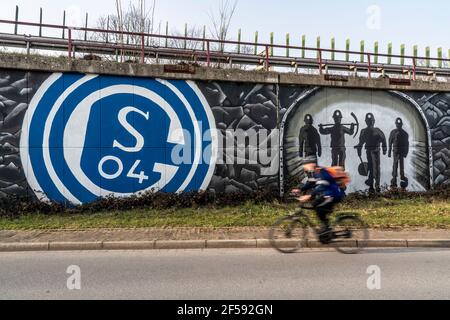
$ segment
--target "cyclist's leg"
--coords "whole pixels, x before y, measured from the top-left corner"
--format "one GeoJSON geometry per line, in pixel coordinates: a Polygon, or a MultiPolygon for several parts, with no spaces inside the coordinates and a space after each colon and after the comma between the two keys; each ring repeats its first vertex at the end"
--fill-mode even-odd
{"type": "Polygon", "coordinates": [[[321,228],[319,233],[323,233],[329,231],[330,229],[330,225],[329,218],[328,218],[333,209],[333,203],[328,201],[330,200],[329,196],[326,200],[326,197],[322,196],[315,200],[314,205],[316,212],[317,216],[321,223],[321,228]]]}
{"type": "Polygon", "coordinates": [[[318,217],[322,224],[323,229],[326,229],[329,225],[328,213],[323,207],[319,207],[315,209],[318,217]]]}
{"type": "Polygon", "coordinates": [[[321,227],[318,231],[318,237],[320,242],[325,245],[329,244],[333,239],[333,234],[332,229],[330,226],[329,216],[332,211],[332,209],[330,209],[330,205],[328,205],[321,207],[317,207],[316,210],[318,217],[321,222],[322,226],[321,227]]]}

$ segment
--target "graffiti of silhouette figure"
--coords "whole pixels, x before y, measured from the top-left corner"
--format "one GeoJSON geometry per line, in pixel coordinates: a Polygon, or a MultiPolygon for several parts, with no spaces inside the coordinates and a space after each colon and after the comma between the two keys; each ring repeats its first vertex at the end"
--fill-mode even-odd
{"type": "Polygon", "coordinates": [[[300,157],[313,157],[317,159],[317,157],[321,157],[322,153],[322,149],[320,136],[317,130],[313,125],[313,117],[309,114],[307,114],[304,119],[306,125],[301,128],[299,136],[299,145],[300,157]]]}
{"type": "Polygon", "coordinates": [[[391,187],[397,188],[398,170],[400,166],[400,171],[401,187],[406,189],[408,185],[408,180],[405,175],[404,159],[408,156],[409,150],[409,136],[407,132],[403,129],[403,122],[401,118],[397,118],[395,124],[396,122],[396,128],[391,132],[389,140],[389,158],[393,157],[393,177],[391,183],[391,187]]]}
{"type": "Polygon", "coordinates": [[[382,147],[383,155],[386,155],[387,151],[387,142],[384,133],[379,128],[375,128],[375,116],[371,113],[366,114],[366,120],[367,128],[363,129],[360,134],[359,143],[356,147],[359,157],[362,157],[362,149],[365,144],[368,163],[368,168],[369,178],[365,182],[369,189],[370,192],[380,192],[381,190],[380,186],[381,174],[381,163],[380,144],[382,147]],[[375,188],[373,187],[375,182],[375,188]]]}
{"type": "Polygon", "coordinates": [[[333,115],[334,125],[319,125],[319,130],[320,134],[325,135],[331,135],[331,144],[332,162],[332,166],[339,166],[345,168],[346,154],[345,134],[353,135],[355,130],[355,124],[351,124],[349,128],[341,124],[343,116],[340,110],[336,110],[333,115]]]}

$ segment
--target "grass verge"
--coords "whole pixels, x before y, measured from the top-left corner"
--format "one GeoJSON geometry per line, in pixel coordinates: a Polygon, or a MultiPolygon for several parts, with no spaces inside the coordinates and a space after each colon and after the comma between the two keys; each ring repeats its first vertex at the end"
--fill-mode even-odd
{"type": "MultiPolygon", "coordinates": [[[[255,204],[251,202],[238,206],[205,206],[181,208],[153,209],[142,209],[119,211],[112,210],[95,213],[63,213],[48,215],[36,213],[31,213],[13,217],[0,217],[0,230],[25,230],[72,229],[107,228],[196,227],[212,228],[229,227],[268,227],[279,217],[292,213],[297,209],[297,204],[284,204],[276,202],[255,204]]],[[[450,202],[445,199],[433,198],[401,199],[378,198],[361,200],[353,199],[344,203],[338,207],[336,211],[347,212],[351,211],[359,213],[371,228],[404,228],[413,227],[450,229],[450,202]]]]}

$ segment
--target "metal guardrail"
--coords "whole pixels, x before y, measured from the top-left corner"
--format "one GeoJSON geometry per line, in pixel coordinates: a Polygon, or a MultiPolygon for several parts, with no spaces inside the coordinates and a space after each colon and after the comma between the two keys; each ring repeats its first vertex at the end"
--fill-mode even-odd
{"type": "Polygon", "coordinates": [[[254,43],[239,41],[227,41],[212,39],[142,33],[81,27],[71,27],[60,25],[4,20],[0,20],[0,24],[14,25],[16,30],[18,25],[39,28],[39,36],[11,34],[0,33],[0,45],[12,48],[25,48],[29,54],[31,49],[67,52],[68,59],[74,59],[75,52],[88,54],[109,55],[118,55],[121,51],[140,56],[140,63],[145,63],[146,58],[153,58],[157,60],[168,60],[179,61],[187,58],[195,62],[205,63],[207,67],[211,67],[213,62],[252,66],[256,66],[267,71],[272,67],[293,68],[298,72],[303,69],[314,70],[321,74],[327,74],[331,71],[363,72],[370,80],[376,72],[385,75],[406,75],[412,80],[416,80],[418,76],[427,76],[435,79],[439,77],[450,78],[450,59],[352,51],[332,49],[328,49],[260,43],[254,43]],[[280,56],[273,55],[274,49],[283,49],[289,52],[295,51],[312,53],[316,58],[307,58],[280,56]],[[264,49],[260,54],[247,54],[225,49],[231,45],[239,47],[244,46],[260,47],[264,49]],[[73,37],[73,31],[106,35],[105,41],[90,41],[85,37],[81,40],[73,37]],[[201,44],[202,49],[175,48],[168,45],[168,40],[201,44]],[[42,28],[56,29],[68,34],[67,38],[42,37],[42,28]],[[361,62],[331,59],[325,59],[325,53],[334,56],[340,54],[347,56],[361,56],[361,62]],[[123,37],[133,37],[138,44],[127,44],[109,41],[111,35],[123,37]],[[373,63],[383,56],[388,61],[397,58],[402,60],[403,64],[389,64],[373,63]],[[161,46],[149,44],[149,39],[160,39],[165,40],[166,46],[161,46]],[[433,62],[444,67],[418,66],[418,61],[433,62]],[[213,50],[213,46],[225,48],[223,51],[213,50]],[[405,65],[405,61],[411,63],[405,65]]]}

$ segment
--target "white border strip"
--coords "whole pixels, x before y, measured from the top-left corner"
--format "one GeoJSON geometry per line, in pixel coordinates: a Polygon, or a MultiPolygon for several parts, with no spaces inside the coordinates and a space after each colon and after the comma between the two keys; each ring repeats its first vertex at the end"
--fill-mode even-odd
{"type": "Polygon", "coordinates": [[[199,191],[205,191],[209,186],[211,181],[214,174],[217,161],[218,153],[218,139],[216,126],[215,119],[210,106],[203,94],[198,87],[194,82],[189,80],[190,81],[186,81],[188,85],[192,88],[200,100],[207,115],[208,120],[211,133],[211,157],[209,165],[209,169],[205,178],[201,186],[199,191]]]}
{"type": "Polygon", "coordinates": [[[23,124],[22,125],[22,129],[20,143],[20,154],[21,160],[25,175],[29,185],[33,191],[40,201],[51,202],[47,196],[43,191],[36,178],[33,168],[29,163],[30,159],[29,150],[30,147],[29,142],[29,132],[31,120],[33,117],[37,107],[44,95],[51,86],[58,80],[62,77],[63,73],[54,73],[49,76],[39,88],[35,95],[33,97],[28,107],[28,109],[25,115],[23,124]]]}
{"type": "Polygon", "coordinates": [[[48,170],[48,173],[56,187],[69,202],[73,204],[81,204],[81,201],[74,196],[67,188],[57,175],[50,157],[50,147],[49,143],[51,128],[53,124],[56,114],[60,109],[62,105],[70,94],[83,84],[98,77],[98,75],[87,75],[74,83],[65,90],[62,95],[60,95],[51,110],[47,118],[44,129],[43,148],[43,153],[44,161],[48,170]]]}
{"type": "MultiPolygon", "coordinates": [[[[172,90],[181,101],[184,105],[188,112],[192,121],[194,127],[195,143],[194,147],[195,153],[194,161],[187,177],[183,183],[176,192],[178,193],[183,192],[192,180],[200,163],[202,155],[203,148],[201,148],[202,144],[202,138],[200,129],[199,124],[191,105],[189,103],[183,94],[173,85],[169,81],[160,79],[155,79],[160,83],[172,90]]],[[[190,143],[192,143],[192,137],[189,137],[190,143]]]]}

